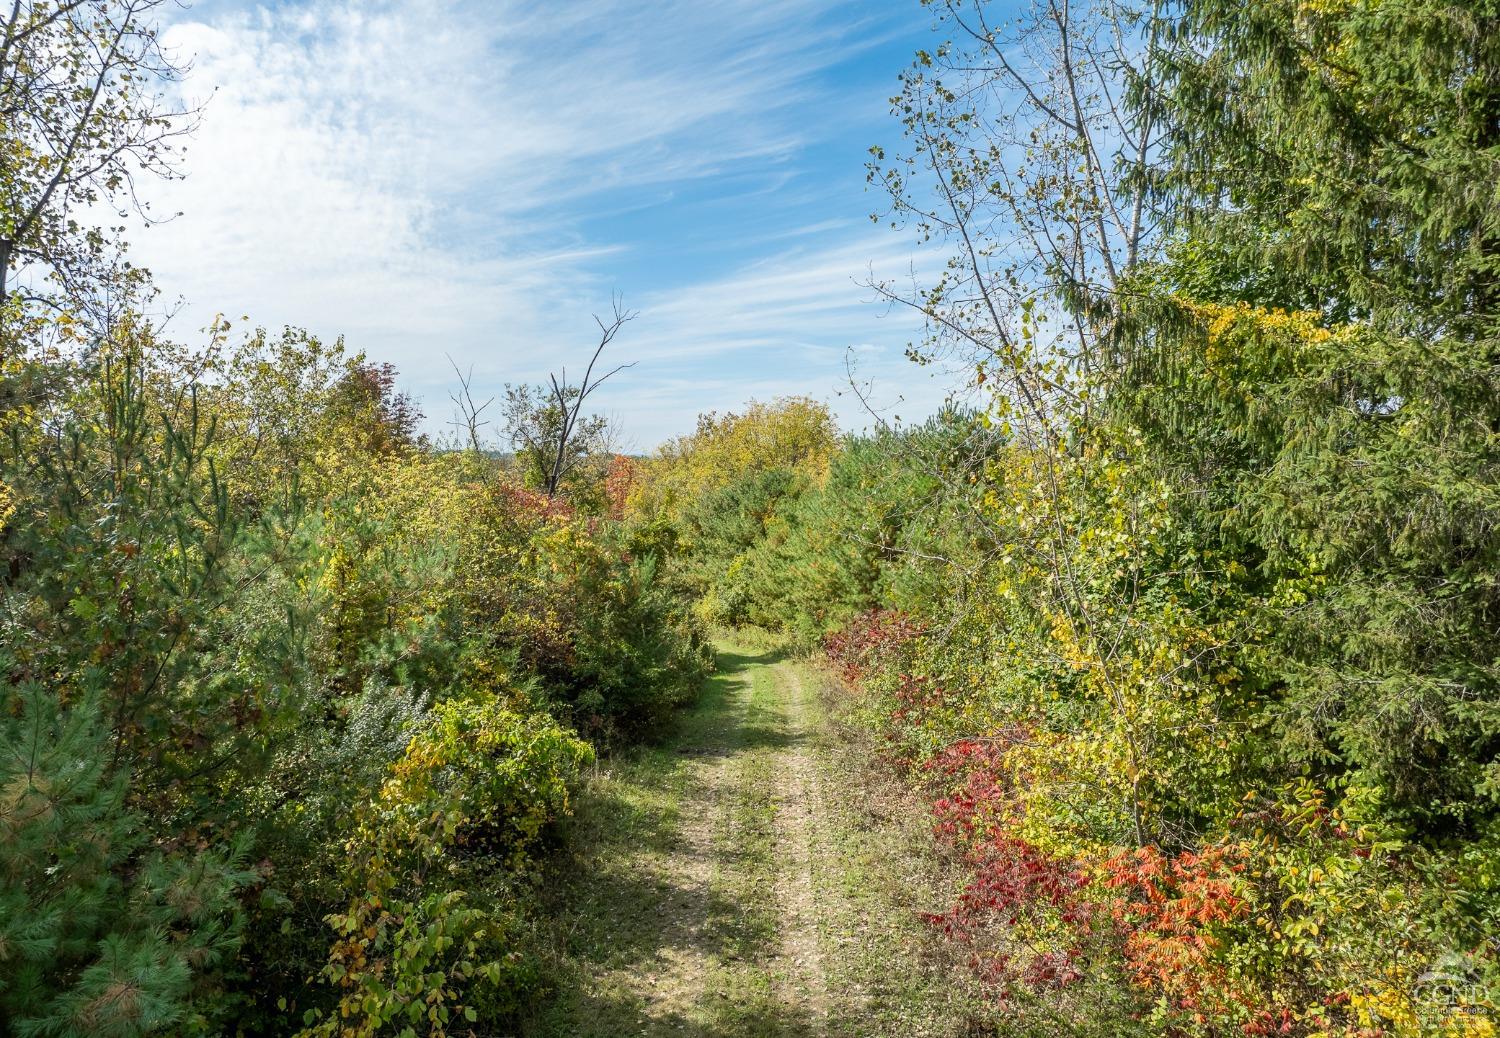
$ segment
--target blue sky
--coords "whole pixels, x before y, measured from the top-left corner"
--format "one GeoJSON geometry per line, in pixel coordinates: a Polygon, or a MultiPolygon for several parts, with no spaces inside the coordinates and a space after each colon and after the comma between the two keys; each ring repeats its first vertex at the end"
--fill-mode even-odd
{"type": "Polygon", "coordinates": [[[869,422],[843,384],[848,356],[890,412],[917,418],[940,401],[945,381],[908,365],[902,350],[920,331],[908,315],[888,313],[858,281],[903,276],[934,258],[914,255],[910,236],[869,221],[882,199],[863,188],[868,146],[899,142],[887,100],[915,48],[930,45],[930,18],[916,0],[578,0],[477,2],[320,0],[263,5],[203,0],[174,17],[166,42],[194,63],[185,90],[209,99],[203,124],[188,150],[185,181],[155,188],[154,208],[184,215],[136,235],[136,252],[183,308],[172,330],[189,342],[216,312],[270,326],[297,324],[396,364],[438,433],[450,417],[451,354],[487,397],[507,381],[533,381],[589,352],[592,320],[617,291],[640,316],[617,340],[616,361],[638,360],[597,398],[638,450],[692,428],[697,413],[795,392],[827,399],[849,428],[869,422]]]}

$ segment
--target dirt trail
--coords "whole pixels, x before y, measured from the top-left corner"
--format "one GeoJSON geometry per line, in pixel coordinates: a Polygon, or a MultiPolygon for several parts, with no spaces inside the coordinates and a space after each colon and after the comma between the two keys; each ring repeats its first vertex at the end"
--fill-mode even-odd
{"type": "Polygon", "coordinates": [[[780,701],[785,705],[788,745],[781,751],[778,771],[782,777],[776,804],[777,859],[776,900],[780,918],[782,953],[789,967],[783,991],[788,1001],[800,1001],[806,1008],[811,1024],[823,1028],[828,1016],[827,994],[821,943],[821,917],[813,873],[813,842],[817,818],[822,812],[823,792],[814,756],[807,698],[809,693],[798,669],[783,662],[774,669],[779,685],[787,692],[780,701]]]}
{"type": "Polygon", "coordinates": [[[604,763],[580,799],[578,820],[567,841],[574,855],[554,885],[558,989],[526,1019],[522,1033],[535,1036],[603,1036],[644,1035],[817,1038],[840,1035],[947,1035],[964,1018],[921,956],[922,930],[912,898],[940,898],[910,881],[915,867],[911,848],[925,841],[925,821],[915,817],[899,828],[872,820],[869,795],[858,787],[869,761],[838,749],[819,699],[816,677],[775,650],[726,645],[720,652],[720,670],[670,742],[604,763]],[[886,874],[902,886],[881,885],[886,874]]]}

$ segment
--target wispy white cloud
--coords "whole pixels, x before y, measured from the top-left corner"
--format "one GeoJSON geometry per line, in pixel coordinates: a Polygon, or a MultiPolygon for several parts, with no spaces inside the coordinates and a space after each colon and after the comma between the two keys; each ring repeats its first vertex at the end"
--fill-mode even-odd
{"type": "MultiPolygon", "coordinates": [[[[154,208],[185,215],[136,235],[138,252],[166,290],[188,302],[179,335],[221,312],[267,324],[301,324],[397,364],[441,424],[449,352],[487,384],[538,377],[549,364],[586,348],[593,310],[606,306],[618,272],[638,263],[633,242],[590,235],[587,218],[662,201],[685,185],[744,169],[788,170],[816,132],[817,70],[868,45],[873,29],[848,0],[574,0],[569,3],[310,0],[271,7],[205,3],[170,26],[166,42],[195,63],[186,92],[211,98],[187,162],[188,179],[160,189],[154,208]]],[[[847,345],[878,342],[881,365],[912,336],[880,316],[856,282],[874,262],[891,267],[907,261],[897,244],[838,216],[789,227],[759,227],[746,200],[744,240],[782,251],[709,278],[686,277],[631,303],[643,312],[620,346],[643,361],[607,399],[643,445],[690,426],[697,409],[793,391],[832,393],[847,345]]]]}
{"type": "MultiPolygon", "coordinates": [[[[722,276],[645,298],[627,338],[632,357],[638,357],[640,379],[613,386],[608,399],[622,409],[633,392],[664,417],[733,408],[748,399],[800,393],[829,401],[847,429],[865,427],[873,419],[848,384],[851,370],[861,390],[886,417],[925,415],[941,404],[953,379],[946,369],[918,370],[905,359],[905,345],[922,337],[922,322],[908,310],[892,310],[879,302],[870,282],[910,278],[914,259],[902,243],[868,229],[823,247],[787,249],[722,276]]],[[[683,425],[680,421],[658,423],[642,415],[642,423],[658,438],[683,425]]]]}

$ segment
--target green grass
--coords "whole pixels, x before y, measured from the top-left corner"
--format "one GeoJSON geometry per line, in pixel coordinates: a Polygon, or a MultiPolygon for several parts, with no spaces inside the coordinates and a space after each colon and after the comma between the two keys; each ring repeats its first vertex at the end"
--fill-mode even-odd
{"type": "Polygon", "coordinates": [[[942,942],[918,913],[945,909],[958,892],[958,873],[935,858],[926,806],[912,799],[903,784],[881,764],[877,749],[848,716],[853,705],[828,676],[805,669],[805,680],[816,683],[820,694],[808,696],[824,805],[814,857],[814,883],[829,941],[839,951],[825,957],[828,985],[845,996],[832,1006],[828,1035],[952,1036],[995,1034],[995,1006],[984,999],[950,946],[942,942]]]}
{"type": "Polygon", "coordinates": [[[780,997],[786,985],[777,958],[781,920],[774,894],[777,869],[776,797],[779,759],[793,741],[780,706],[777,671],[769,661],[780,657],[773,655],[749,668],[750,694],[733,742],[736,751],[730,763],[730,781],[724,793],[728,824],[718,835],[715,848],[722,863],[715,920],[723,935],[726,954],[710,979],[710,989],[721,993],[714,1006],[714,1034],[814,1034],[812,1020],[780,997]]]}
{"type": "Polygon", "coordinates": [[[791,660],[769,638],[747,639],[720,644],[719,671],[659,744],[618,753],[600,763],[585,785],[546,888],[546,969],[554,987],[525,1017],[520,1033],[535,1038],[640,1035],[971,1035],[975,1009],[954,981],[955,974],[931,955],[933,941],[914,912],[938,904],[940,868],[928,856],[925,820],[871,769],[869,750],[829,716],[817,694],[819,677],[791,660]]]}

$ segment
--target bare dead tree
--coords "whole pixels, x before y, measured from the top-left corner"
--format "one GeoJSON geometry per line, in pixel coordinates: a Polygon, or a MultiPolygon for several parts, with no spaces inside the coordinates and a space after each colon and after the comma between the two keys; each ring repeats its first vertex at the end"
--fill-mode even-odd
{"type": "Polygon", "coordinates": [[[461,371],[451,356],[447,356],[459,382],[459,390],[450,393],[450,399],[459,410],[460,417],[449,423],[461,434],[466,434],[470,450],[478,454],[481,448],[480,430],[491,422],[479,420],[482,413],[494,403],[496,398],[492,396],[482,403],[476,403],[472,390],[473,369],[471,365],[467,372],[461,371]]]}
{"type": "Polygon", "coordinates": [[[616,337],[623,326],[637,316],[637,312],[624,310],[619,296],[612,300],[612,314],[608,322],[594,314],[594,320],[600,330],[600,339],[585,370],[582,380],[576,387],[570,386],[565,366],[558,374],[549,375],[553,401],[562,419],[556,432],[556,440],[552,454],[552,464],[546,483],[546,493],[555,497],[565,477],[578,461],[578,452],[568,450],[579,424],[579,418],[588,397],[613,375],[634,366],[635,362],[619,365],[595,378],[594,371],[604,350],[616,337]]]}
{"type": "Polygon", "coordinates": [[[529,480],[554,498],[584,462],[607,452],[611,443],[609,424],[602,416],[585,413],[585,405],[596,390],[614,375],[635,365],[632,361],[596,375],[601,356],[625,324],[637,316],[635,312],[624,310],[617,296],[609,319],[594,316],[600,335],[579,384],[571,383],[565,369],[549,375],[547,385],[506,385],[504,411],[508,435],[529,480]]]}

